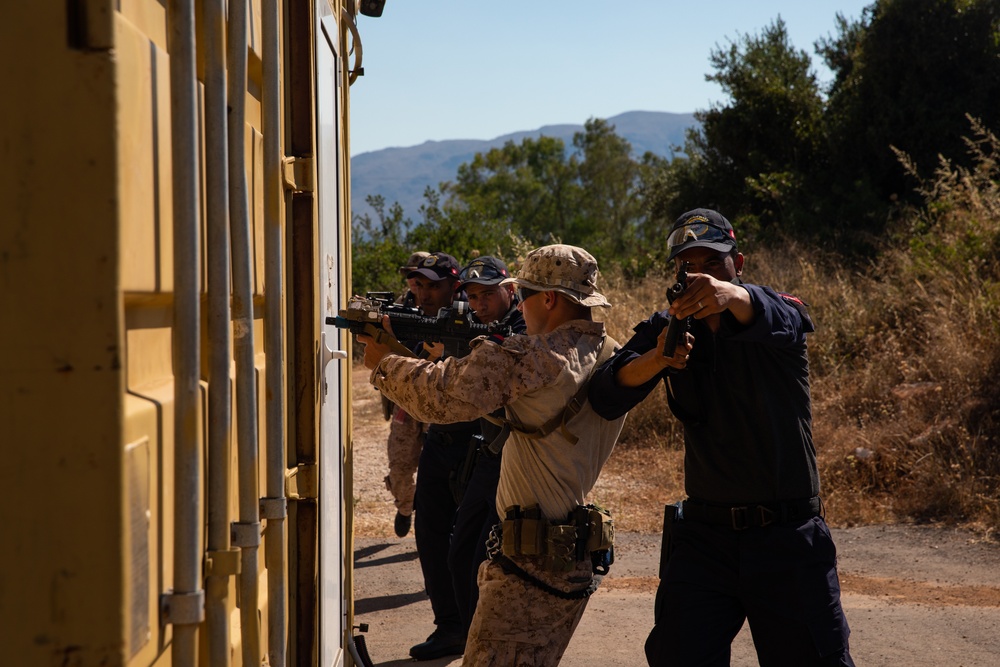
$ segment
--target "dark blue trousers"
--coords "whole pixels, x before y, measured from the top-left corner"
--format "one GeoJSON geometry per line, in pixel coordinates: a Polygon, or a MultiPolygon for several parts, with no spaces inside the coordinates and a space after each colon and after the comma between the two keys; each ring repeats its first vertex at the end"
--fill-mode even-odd
{"type": "Polygon", "coordinates": [[[729,667],[732,641],[747,619],[761,667],[854,667],[848,644],[849,629],[840,601],[840,586],[836,571],[836,551],[828,528],[821,517],[745,530],[683,520],[674,523],[670,538],[671,550],[657,593],[655,605],[655,625],[644,646],[650,667],[729,667]]]}
{"type": "Polygon", "coordinates": [[[458,467],[465,458],[471,432],[465,436],[437,433],[433,424],[427,432],[418,465],[414,502],[414,526],[416,546],[426,591],[430,599],[436,626],[440,629],[457,632],[463,627],[448,564],[449,548],[457,507],[449,482],[451,471],[458,467]]]}
{"type": "Polygon", "coordinates": [[[496,496],[500,473],[501,457],[480,454],[476,461],[467,489],[458,509],[448,559],[453,579],[453,587],[456,595],[464,631],[468,631],[478,600],[477,574],[480,565],[486,558],[486,543],[490,530],[499,520],[496,508],[496,496]]]}

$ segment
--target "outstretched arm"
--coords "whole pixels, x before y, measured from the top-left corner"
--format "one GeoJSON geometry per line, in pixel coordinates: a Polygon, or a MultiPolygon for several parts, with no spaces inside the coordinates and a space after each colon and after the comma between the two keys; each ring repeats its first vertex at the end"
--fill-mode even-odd
{"type": "Polygon", "coordinates": [[[743,285],[718,279],[708,274],[688,273],[688,288],[672,303],[668,311],[672,316],[684,318],[691,316],[697,319],[705,319],[728,311],[741,325],[746,326],[752,323],[755,317],[755,313],[749,292],[743,285]]]}
{"type": "Polygon", "coordinates": [[[662,352],[666,336],[667,329],[663,328],[657,339],[657,345],[619,368],[613,375],[618,386],[631,388],[638,387],[657,377],[667,368],[683,369],[686,365],[688,357],[694,338],[690,333],[685,333],[685,338],[679,342],[673,356],[665,356],[662,352]]]}

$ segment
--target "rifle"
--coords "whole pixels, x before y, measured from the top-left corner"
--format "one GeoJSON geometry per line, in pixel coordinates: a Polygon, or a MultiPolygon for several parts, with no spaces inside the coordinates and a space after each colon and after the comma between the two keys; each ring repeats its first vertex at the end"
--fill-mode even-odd
{"type": "MultiPolygon", "coordinates": [[[[663,350],[663,356],[668,357],[673,357],[675,353],[682,330],[685,331],[690,328],[690,323],[687,318],[683,318],[671,317],[667,330],[663,350]]],[[[666,290],[666,296],[670,304],[686,290],[687,284],[687,275],[685,270],[681,269],[677,274],[677,282],[666,290]]]]}
{"type": "Polygon", "coordinates": [[[405,340],[443,343],[447,354],[454,356],[463,356],[470,351],[469,341],[479,336],[497,333],[507,336],[513,333],[490,325],[467,321],[468,303],[463,301],[455,301],[450,308],[441,308],[436,316],[424,316],[418,309],[404,306],[394,303],[392,294],[387,292],[369,292],[365,297],[355,296],[351,298],[346,309],[340,309],[338,317],[326,317],[326,323],[351,332],[370,336],[378,342],[389,346],[395,354],[413,357],[415,353],[398,341],[405,340]],[[383,314],[389,317],[392,334],[382,328],[383,314]]]}

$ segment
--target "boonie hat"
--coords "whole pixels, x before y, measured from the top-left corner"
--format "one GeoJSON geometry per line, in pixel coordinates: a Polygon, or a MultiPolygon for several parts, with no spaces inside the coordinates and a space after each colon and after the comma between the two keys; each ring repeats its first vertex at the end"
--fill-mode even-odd
{"type": "Polygon", "coordinates": [[[589,307],[612,307],[606,298],[597,291],[598,264],[596,260],[591,254],[579,247],[561,244],[540,247],[531,251],[526,257],[516,277],[505,279],[500,284],[511,284],[537,291],[555,291],[560,292],[581,305],[589,307]]]}
{"type": "Polygon", "coordinates": [[[457,260],[452,256],[446,253],[440,252],[432,252],[426,257],[411,271],[407,274],[407,278],[413,277],[419,275],[435,281],[447,278],[458,278],[459,270],[459,266],[457,260]]]}
{"type": "Polygon", "coordinates": [[[706,247],[721,252],[729,252],[737,247],[734,230],[728,220],[718,212],[710,209],[699,208],[684,213],[676,220],[667,239],[668,260],[672,260],[679,253],[693,247],[706,247]]]}
{"type": "Polygon", "coordinates": [[[410,255],[410,256],[404,265],[399,267],[400,274],[405,278],[412,272],[418,268],[420,263],[429,256],[430,253],[425,251],[417,251],[410,255]]]}
{"type": "Polygon", "coordinates": [[[495,257],[485,256],[474,260],[461,270],[459,277],[463,283],[473,283],[485,285],[496,285],[505,279],[511,277],[505,263],[495,257]]]}

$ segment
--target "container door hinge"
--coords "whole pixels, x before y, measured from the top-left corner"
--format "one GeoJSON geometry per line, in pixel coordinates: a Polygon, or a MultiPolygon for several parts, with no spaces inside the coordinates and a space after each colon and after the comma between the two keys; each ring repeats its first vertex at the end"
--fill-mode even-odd
{"type": "Polygon", "coordinates": [[[314,192],[313,173],[313,159],[310,157],[285,157],[283,160],[283,178],[285,189],[297,192],[314,192]]]}
{"type": "Polygon", "coordinates": [[[318,483],[319,469],[317,464],[305,464],[286,471],[286,497],[294,499],[314,499],[318,498],[318,483]]]}

